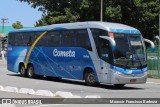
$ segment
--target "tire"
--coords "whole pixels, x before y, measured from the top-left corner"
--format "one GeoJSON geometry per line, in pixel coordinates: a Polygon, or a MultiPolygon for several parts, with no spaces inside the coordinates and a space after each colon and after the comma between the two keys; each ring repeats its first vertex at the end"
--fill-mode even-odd
{"type": "Polygon", "coordinates": [[[34,78],[35,76],[34,72],[34,68],[32,64],[29,64],[27,68],[27,74],[29,78],[34,78]]]}
{"type": "Polygon", "coordinates": [[[25,68],[24,64],[20,64],[19,71],[22,77],[27,77],[27,72],[25,68]]]}
{"type": "Polygon", "coordinates": [[[124,84],[115,84],[113,85],[117,88],[122,88],[126,85],[124,84]]]}
{"type": "Polygon", "coordinates": [[[96,79],[95,74],[91,71],[87,71],[85,74],[84,80],[85,80],[86,85],[91,86],[97,86],[98,84],[96,81],[96,79]]]}

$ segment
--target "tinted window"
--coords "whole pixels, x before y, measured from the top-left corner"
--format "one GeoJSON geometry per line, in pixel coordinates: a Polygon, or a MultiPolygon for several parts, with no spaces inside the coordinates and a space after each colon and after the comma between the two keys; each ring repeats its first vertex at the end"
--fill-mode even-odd
{"type": "Polygon", "coordinates": [[[76,30],[76,34],[77,38],[76,44],[77,46],[85,48],[89,50],[92,50],[89,37],[87,30],[87,29],[82,30],[84,29],[80,30],[76,30]]]}
{"type": "MultiPolygon", "coordinates": [[[[45,33],[39,40],[36,45],[37,46],[48,46],[48,37],[47,39],[48,33],[45,33]]],[[[44,33],[44,31],[42,32],[35,32],[35,40],[44,33]]]]}
{"type": "Polygon", "coordinates": [[[8,44],[11,45],[15,45],[15,33],[10,33],[8,37],[8,44]]]}
{"type": "Polygon", "coordinates": [[[25,45],[24,40],[23,33],[16,33],[15,40],[15,45],[18,46],[24,46],[25,45]]]}
{"type": "Polygon", "coordinates": [[[99,57],[105,61],[109,63],[110,63],[111,55],[110,56],[111,53],[110,48],[110,44],[108,40],[103,39],[99,38],[100,46],[100,48],[99,57]]]}
{"type": "Polygon", "coordinates": [[[95,43],[99,56],[100,54],[100,47],[99,40],[99,36],[108,36],[108,32],[104,30],[98,29],[91,29],[91,30],[95,43]]]}
{"type": "Polygon", "coordinates": [[[33,43],[35,39],[35,37],[34,32],[29,32],[31,33],[23,33],[23,40],[24,38],[23,42],[24,40],[24,45],[27,46],[31,46],[33,43]]]}
{"type": "Polygon", "coordinates": [[[64,30],[66,31],[61,31],[61,40],[62,46],[72,46],[70,47],[77,46],[75,44],[76,36],[74,30],[64,30]]]}
{"type": "MultiPolygon", "coordinates": [[[[77,47],[81,47],[90,50],[92,50],[89,37],[87,30],[88,29],[78,29],[76,30],[67,30],[51,31],[47,32],[38,42],[36,45],[37,46],[61,46],[66,47],[64,46],[77,47]]],[[[10,34],[9,39],[9,44],[12,44],[18,46],[31,46],[34,42],[44,31],[42,32],[38,32],[39,31],[35,32],[31,32],[19,33],[14,33],[10,34]],[[12,36],[13,35],[15,36],[12,36]]]]}
{"type": "Polygon", "coordinates": [[[61,42],[60,37],[61,36],[59,32],[60,31],[51,31],[47,33],[48,42],[48,46],[60,46],[61,42]]]}

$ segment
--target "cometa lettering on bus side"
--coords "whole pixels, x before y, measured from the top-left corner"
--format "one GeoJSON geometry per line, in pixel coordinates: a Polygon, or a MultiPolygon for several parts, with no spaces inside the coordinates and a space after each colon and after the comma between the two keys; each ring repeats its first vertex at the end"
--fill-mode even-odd
{"type": "Polygon", "coordinates": [[[68,51],[59,51],[58,49],[54,49],[53,51],[53,55],[56,57],[75,57],[75,51],[70,50],[68,51]]]}

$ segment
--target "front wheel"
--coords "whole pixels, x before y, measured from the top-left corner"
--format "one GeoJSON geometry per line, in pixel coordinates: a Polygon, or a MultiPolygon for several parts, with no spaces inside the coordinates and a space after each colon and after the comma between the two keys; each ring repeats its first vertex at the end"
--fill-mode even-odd
{"type": "Polygon", "coordinates": [[[99,84],[96,82],[96,78],[94,73],[91,71],[89,71],[85,73],[85,77],[84,77],[86,85],[93,86],[95,86],[99,84]]]}
{"type": "Polygon", "coordinates": [[[29,78],[34,78],[35,76],[34,72],[34,68],[32,64],[30,64],[29,66],[28,64],[27,70],[27,74],[29,78]]]}

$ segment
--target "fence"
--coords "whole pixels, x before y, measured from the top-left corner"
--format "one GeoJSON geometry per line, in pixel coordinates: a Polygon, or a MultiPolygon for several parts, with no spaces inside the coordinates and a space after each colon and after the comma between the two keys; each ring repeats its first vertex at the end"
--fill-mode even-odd
{"type": "Polygon", "coordinates": [[[147,58],[148,62],[147,60],[148,67],[148,71],[149,69],[148,74],[148,76],[151,77],[160,77],[160,50],[158,47],[157,49],[156,47],[155,52],[150,52],[152,51],[147,50],[147,58]]]}

